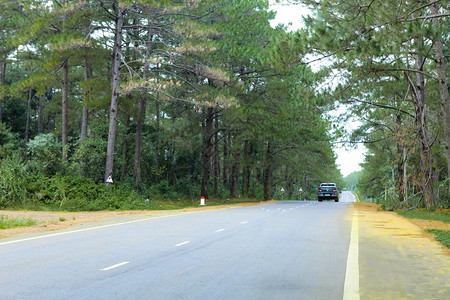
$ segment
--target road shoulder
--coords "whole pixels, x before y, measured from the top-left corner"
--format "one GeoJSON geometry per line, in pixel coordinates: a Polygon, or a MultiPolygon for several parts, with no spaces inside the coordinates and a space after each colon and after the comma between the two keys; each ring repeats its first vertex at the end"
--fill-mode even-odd
{"type": "Polygon", "coordinates": [[[450,295],[450,284],[448,280],[450,276],[450,261],[448,249],[425,234],[423,230],[411,221],[392,212],[378,211],[374,204],[355,203],[354,207],[359,221],[359,256],[360,278],[360,293],[362,299],[448,299],[450,295]]]}
{"type": "Polygon", "coordinates": [[[26,211],[0,210],[0,216],[7,216],[10,218],[31,218],[37,221],[37,225],[26,227],[22,227],[0,230],[0,241],[4,239],[13,237],[18,238],[33,235],[33,236],[49,232],[68,229],[76,229],[103,225],[117,222],[121,222],[133,220],[159,217],[167,215],[181,214],[186,213],[216,209],[223,209],[246,206],[261,204],[257,202],[250,202],[248,203],[242,203],[207,206],[196,207],[173,210],[162,210],[158,211],[150,210],[114,211],[75,212],[59,211],[26,211]]]}

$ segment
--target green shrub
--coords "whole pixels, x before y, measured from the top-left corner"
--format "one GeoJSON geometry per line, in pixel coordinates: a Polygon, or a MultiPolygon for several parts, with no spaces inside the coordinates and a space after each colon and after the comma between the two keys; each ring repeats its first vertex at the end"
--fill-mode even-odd
{"type": "Polygon", "coordinates": [[[147,209],[147,204],[143,197],[127,186],[113,185],[107,188],[101,183],[97,183],[92,179],[76,175],[65,176],[58,174],[52,177],[46,177],[36,178],[29,187],[29,192],[32,196],[36,206],[43,206],[55,209],[59,209],[71,211],[92,211],[105,210],[128,209],[147,209]]]}
{"type": "Polygon", "coordinates": [[[18,134],[12,133],[10,129],[6,127],[5,123],[0,123],[0,160],[18,153],[19,149],[23,149],[22,140],[18,138],[18,134]]]}
{"type": "Polygon", "coordinates": [[[71,168],[75,173],[91,178],[99,182],[103,182],[104,168],[106,160],[107,141],[101,139],[87,138],[84,142],[80,143],[79,146],[75,152],[72,159],[71,168]]]}
{"type": "Polygon", "coordinates": [[[197,181],[193,179],[191,175],[190,175],[177,179],[175,188],[178,193],[187,197],[190,199],[199,199],[201,187],[200,186],[200,181],[197,181]]]}
{"type": "Polygon", "coordinates": [[[27,191],[26,187],[29,181],[28,174],[27,165],[17,158],[8,157],[0,161],[0,208],[5,209],[3,208],[16,206],[25,205],[27,201],[27,191]]]}
{"type": "Polygon", "coordinates": [[[38,135],[27,143],[27,148],[31,158],[30,165],[31,169],[36,172],[42,174],[46,176],[50,176],[62,171],[63,166],[62,155],[62,145],[56,138],[53,134],[49,133],[50,134],[42,134],[38,135]]]}
{"type": "Polygon", "coordinates": [[[167,180],[161,180],[160,182],[151,186],[147,191],[149,200],[150,199],[177,199],[177,194],[174,190],[172,186],[170,186],[167,180]]]}

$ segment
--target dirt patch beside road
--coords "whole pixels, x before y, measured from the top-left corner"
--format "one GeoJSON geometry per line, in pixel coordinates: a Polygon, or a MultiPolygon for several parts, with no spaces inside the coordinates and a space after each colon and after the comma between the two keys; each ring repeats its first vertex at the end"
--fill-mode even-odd
{"type": "Polygon", "coordinates": [[[199,211],[247,206],[261,204],[256,202],[251,202],[249,203],[230,204],[211,206],[205,206],[193,208],[189,208],[167,211],[109,211],[87,212],[61,212],[39,211],[18,211],[0,210],[0,215],[6,216],[11,219],[16,218],[30,218],[36,221],[36,225],[28,227],[20,227],[0,230],[0,239],[6,238],[28,233],[34,233],[52,231],[64,229],[77,225],[87,223],[96,222],[107,219],[131,216],[155,216],[167,213],[185,213],[199,211]]]}
{"type": "Polygon", "coordinates": [[[435,236],[433,234],[425,232],[426,229],[434,229],[445,230],[450,231],[450,224],[445,223],[441,221],[428,220],[418,219],[413,219],[405,218],[399,215],[394,212],[386,211],[379,211],[379,205],[372,203],[358,203],[354,203],[354,207],[359,211],[364,212],[364,211],[369,212],[380,214],[390,214],[400,218],[417,226],[422,230],[422,236],[426,237],[435,242],[439,244],[443,248],[445,253],[450,256],[450,250],[448,249],[440,243],[435,240],[435,236]]]}

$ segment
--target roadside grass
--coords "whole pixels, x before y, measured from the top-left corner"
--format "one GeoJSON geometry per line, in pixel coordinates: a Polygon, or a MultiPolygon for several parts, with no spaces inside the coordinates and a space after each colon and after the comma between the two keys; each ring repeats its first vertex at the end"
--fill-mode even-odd
{"type": "MultiPolygon", "coordinates": [[[[148,210],[174,210],[179,209],[199,207],[200,203],[200,199],[196,200],[190,200],[185,199],[181,200],[148,200],[148,210]]],[[[259,203],[261,200],[253,199],[244,199],[236,198],[234,199],[207,199],[205,202],[207,206],[213,206],[230,204],[249,203],[259,203]]]]}
{"type": "MultiPolygon", "coordinates": [[[[38,204],[31,204],[23,206],[17,206],[9,207],[10,210],[24,210],[47,211],[51,212],[68,211],[80,212],[85,211],[100,211],[104,210],[115,211],[140,210],[173,210],[200,207],[200,199],[180,199],[176,200],[158,199],[159,200],[151,199],[146,199],[144,205],[140,205],[135,207],[131,206],[125,208],[111,207],[107,209],[82,210],[82,209],[69,210],[54,206],[38,204]]],[[[259,203],[264,201],[253,198],[232,198],[228,199],[206,199],[206,206],[213,206],[231,204],[259,203]]],[[[59,220],[62,222],[67,220],[59,220]]]]}
{"type": "Polygon", "coordinates": [[[4,215],[0,215],[0,229],[8,229],[18,227],[26,227],[33,226],[37,224],[37,221],[31,218],[8,218],[10,217],[4,215]]]}
{"type": "Polygon", "coordinates": [[[396,211],[396,213],[404,217],[412,219],[421,219],[428,220],[441,221],[445,223],[450,223],[450,212],[446,211],[435,211],[417,210],[414,210],[410,211],[396,211]]]}
{"type": "MultiPolygon", "coordinates": [[[[410,211],[396,211],[396,213],[404,217],[412,219],[422,219],[427,220],[440,221],[444,223],[450,223],[450,211],[437,211],[415,210],[410,211]]],[[[441,243],[448,248],[450,248],[450,231],[446,230],[436,229],[426,229],[425,232],[431,233],[435,235],[435,239],[441,243]]]]}
{"type": "Polygon", "coordinates": [[[426,232],[431,233],[435,235],[435,239],[441,243],[448,248],[450,248],[450,231],[445,230],[433,229],[427,229],[426,232]]]}

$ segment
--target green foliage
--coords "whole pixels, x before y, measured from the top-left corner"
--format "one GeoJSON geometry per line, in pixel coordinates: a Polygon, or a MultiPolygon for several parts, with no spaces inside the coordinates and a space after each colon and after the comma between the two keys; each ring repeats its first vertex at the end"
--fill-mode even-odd
{"type": "Polygon", "coordinates": [[[46,176],[50,176],[55,174],[61,171],[63,167],[61,155],[61,143],[57,141],[56,137],[51,133],[46,134],[42,134],[38,135],[31,140],[27,144],[27,148],[31,159],[30,163],[30,167],[33,172],[41,173],[46,176]]]}
{"type": "Polygon", "coordinates": [[[95,183],[92,179],[76,175],[70,176],[63,176],[58,174],[54,177],[36,177],[28,187],[28,191],[33,205],[39,208],[44,206],[59,210],[78,211],[92,211],[105,210],[128,209],[143,209],[147,208],[144,198],[131,189],[125,186],[111,186],[107,188],[102,184],[95,183]]]}
{"type": "Polygon", "coordinates": [[[4,123],[0,123],[0,160],[18,153],[20,153],[20,149],[24,146],[23,145],[22,141],[18,139],[18,134],[16,133],[11,132],[11,131],[4,123]]]}
{"type": "Polygon", "coordinates": [[[27,166],[24,162],[17,158],[12,158],[8,157],[0,161],[0,210],[9,207],[22,206],[27,203],[27,192],[26,188],[30,181],[28,174],[28,170],[27,166]]]}
{"type": "MultiPolygon", "coordinates": [[[[430,193],[442,197],[435,207],[448,207],[449,190],[447,169],[450,157],[446,157],[444,146],[446,142],[442,133],[449,134],[444,126],[443,113],[437,100],[440,96],[438,82],[443,80],[429,74],[436,74],[435,49],[429,49],[439,37],[448,51],[448,27],[441,24],[448,24],[448,17],[444,16],[433,19],[423,19],[423,16],[432,14],[431,4],[422,6],[416,2],[383,1],[374,6],[365,1],[341,0],[310,1],[301,1],[309,5],[314,15],[307,18],[308,43],[311,51],[329,59],[336,74],[340,73],[340,84],[332,95],[334,99],[349,106],[346,114],[353,114],[361,117],[362,125],[349,137],[351,141],[364,142],[369,149],[363,171],[358,181],[358,188],[363,196],[377,199],[391,209],[395,207],[420,203],[417,195],[424,188],[424,182],[429,181],[420,165],[420,154],[421,148],[417,138],[421,132],[427,133],[432,154],[435,189],[439,188],[439,193],[430,193]],[[424,58],[423,70],[426,78],[425,93],[427,126],[418,127],[416,112],[416,99],[411,90],[416,83],[414,64],[417,55],[424,58]],[[407,172],[404,178],[402,163],[407,172]],[[440,22],[441,26],[436,26],[434,21],[440,22]]],[[[448,6],[436,4],[443,15],[448,14],[448,6]]]]}
{"type": "Polygon", "coordinates": [[[174,191],[172,186],[170,186],[167,180],[161,180],[158,184],[152,185],[148,190],[148,195],[149,199],[176,199],[178,194],[174,191]]]}
{"type": "MultiPolygon", "coordinates": [[[[96,2],[68,1],[57,3],[19,0],[21,6],[9,5],[0,17],[0,35],[6,42],[0,46],[8,56],[6,83],[2,88],[4,121],[11,129],[6,142],[1,144],[0,159],[16,154],[26,161],[25,166],[32,178],[22,184],[23,191],[16,184],[14,200],[5,204],[72,210],[126,209],[147,208],[153,202],[174,200],[173,206],[181,205],[178,199],[199,199],[203,168],[202,154],[205,150],[205,141],[218,139],[218,149],[212,150],[220,168],[216,198],[228,200],[233,193],[238,197],[264,198],[264,174],[269,168],[273,175],[272,186],[302,185],[305,195],[314,195],[314,185],[322,181],[340,181],[340,176],[330,142],[338,138],[325,114],[335,100],[323,91],[320,82],[329,72],[314,73],[303,61],[308,49],[309,32],[286,33],[282,27],[272,28],[269,22],[273,15],[266,0],[144,1],[121,1],[121,5],[127,8],[123,35],[121,85],[114,156],[113,185],[106,190],[103,185],[109,124],[107,119],[111,97],[111,49],[117,1],[96,2]],[[69,158],[63,159],[60,138],[61,134],[62,64],[68,60],[68,112],[69,158]],[[141,164],[141,181],[136,187],[134,166],[139,99],[147,97],[146,115],[142,131],[141,164]],[[30,137],[38,133],[37,120],[42,120],[43,134],[35,136],[24,148],[21,141],[25,137],[26,112],[30,112],[30,137]],[[78,143],[83,105],[89,112],[87,140],[78,143]],[[211,138],[205,132],[205,111],[212,106],[216,120],[211,138]],[[24,92],[45,96],[44,103],[37,103],[38,97],[33,97],[28,111],[24,92]],[[236,177],[237,191],[231,191],[231,177],[236,177]],[[29,156],[18,152],[27,148],[29,156]],[[142,73],[148,63],[148,75],[142,73]],[[233,167],[237,168],[236,174],[231,174],[233,167]],[[266,151],[269,143],[273,152],[266,151]],[[149,40],[152,49],[146,49],[149,40]],[[248,175],[243,179],[244,168],[248,175]],[[316,167],[326,165],[328,169],[316,167]]],[[[379,41],[371,45],[372,51],[378,51],[379,41]]],[[[211,171],[209,189],[213,189],[214,179],[211,171]]],[[[0,127],[0,138],[6,129],[0,127]]]]}
{"type": "Polygon", "coordinates": [[[431,229],[427,229],[426,231],[435,235],[436,236],[436,240],[440,242],[445,246],[448,248],[450,248],[450,231],[446,230],[431,229]]]}
{"type": "Polygon", "coordinates": [[[3,215],[0,215],[0,229],[7,229],[19,227],[26,227],[33,226],[37,224],[37,221],[31,218],[11,218],[7,216],[3,215]]]}
{"type": "Polygon", "coordinates": [[[353,191],[355,191],[358,183],[358,180],[361,175],[361,171],[357,171],[359,172],[353,172],[344,178],[345,186],[346,190],[353,191]]]}
{"type": "Polygon", "coordinates": [[[70,169],[77,174],[93,179],[97,182],[102,182],[104,178],[103,177],[104,167],[106,159],[106,153],[107,141],[101,139],[91,138],[87,138],[85,141],[80,143],[76,149],[74,154],[72,157],[72,161],[70,169]]]}

